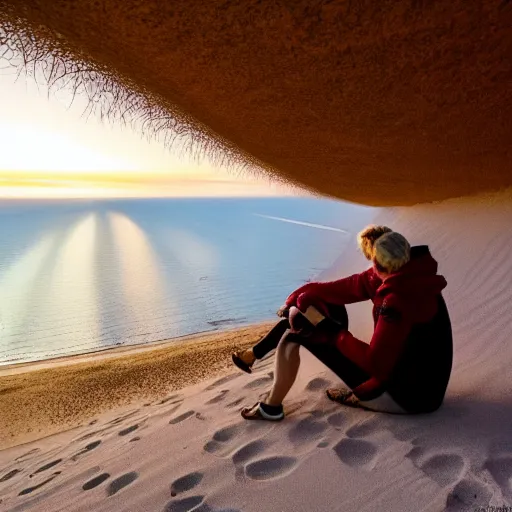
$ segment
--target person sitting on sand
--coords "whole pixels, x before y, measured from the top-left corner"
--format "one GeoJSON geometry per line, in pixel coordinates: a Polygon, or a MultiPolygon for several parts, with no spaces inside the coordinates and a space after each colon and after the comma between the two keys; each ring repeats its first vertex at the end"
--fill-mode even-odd
{"type": "Polygon", "coordinates": [[[374,264],[364,272],[337,281],[308,283],[293,292],[278,313],[283,318],[254,348],[233,353],[233,363],[250,374],[253,363],[277,347],[273,387],[265,400],[241,411],[244,419],[280,420],[284,418],[283,401],[295,381],[300,363],[299,349],[302,345],[342,379],[349,389],[327,389],[327,395],[330,399],[349,406],[384,412],[407,414],[434,412],[442,404],[452,368],[452,335],[450,318],[441,292],[447,285],[445,278],[437,273],[437,263],[431,255],[428,246],[411,246],[402,235],[384,226],[369,226],[358,235],[359,245],[366,258],[374,264]],[[348,319],[345,304],[373,300],[374,333],[369,344],[354,337],[348,330],[348,319]]]}

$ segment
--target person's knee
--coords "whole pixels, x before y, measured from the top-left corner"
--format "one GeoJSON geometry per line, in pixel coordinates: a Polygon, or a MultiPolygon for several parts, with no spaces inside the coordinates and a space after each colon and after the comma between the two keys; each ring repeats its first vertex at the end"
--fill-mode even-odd
{"type": "Polygon", "coordinates": [[[335,322],[344,329],[348,329],[348,314],[345,306],[343,305],[332,304],[321,300],[313,294],[309,292],[305,292],[298,297],[296,306],[303,315],[311,320],[315,324],[322,322],[323,318],[326,318],[335,322]]]}
{"type": "Polygon", "coordinates": [[[293,337],[305,337],[309,336],[313,332],[314,326],[306,316],[296,307],[292,306],[290,309],[288,320],[290,325],[290,334],[286,337],[290,342],[293,337]]]}
{"type": "Polygon", "coordinates": [[[329,312],[327,304],[319,299],[313,294],[308,292],[304,292],[298,296],[296,306],[303,314],[312,306],[319,312],[324,316],[328,316],[329,312]]]}

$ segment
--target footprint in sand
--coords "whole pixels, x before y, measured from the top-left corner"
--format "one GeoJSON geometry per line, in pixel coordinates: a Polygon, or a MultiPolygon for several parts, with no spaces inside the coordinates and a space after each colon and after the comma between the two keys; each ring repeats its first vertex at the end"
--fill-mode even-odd
{"type": "Polygon", "coordinates": [[[21,496],[29,494],[42,487],[50,482],[56,478],[62,472],[58,471],[60,472],[55,472],[51,477],[37,485],[22,490],[17,496],[21,496]]]}
{"type": "Polygon", "coordinates": [[[288,433],[288,436],[291,442],[295,445],[300,445],[309,444],[312,442],[316,442],[319,438],[323,437],[323,434],[327,428],[327,424],[323,421],[319,421],[312,417],[308,417],[299,421],[292,427],[288,433]]]}
{"type": "Polygon", "coordinates": [[[240,466],[262,454],[264,450],[268,447],[268,443],[262,440],[255,440],[243,446],[236,451],[232,456],[232,460],[235,466],[240,466]]]}
{"type": "Polygon", "coordinates": [[[131,438],[129,442],[135,442],[140,440],[141,438],[137,436],[135,437],[132,438],[132,440],[131,438]]]}
{"type": "Polygon", "coordinates": [[[274,456],[251,462],[245,466],[245,475],[254,480],[267,480],[279,478],[290,474],[295,468],[297,464],[297,460],[295,457],[283,456],[274,456]]]}
{"type": "MultiPolygon", "coordinates": [[[[186,498],[169,502],[165,508],[163,512],[189,512],[193,510],[197,510],[197,507],[203,503],[204,496],[192,496],[187,498],[186,498]]],[[[205,510],[209,510],[209,506],[208,508],[205,510]]]]}
{"type": "Polygon", "coordinates": [[[460,481],[447,496],[445,512],[465,512],[469,510],[486,510],[493,493],[491,489],[473,478],[467,478],[460,481]]]}
{"type": "Polygon", "coordinates": [[[85,446],[82,450],[71,457],[71,460],[75,461],[82,455],[93,450],[98,447],[101,443],[101,440],[97,440],[85,446]]]}
{"type": "Polygon", "coordinates": [[[39,448],[35,448],[21,455],[15,459],[16,462],[21,461],[28,458],[36,453],[40,451],[40,449],[39,448]]]}
{"type": "Polygon", "coordinates": [[[196,487],[203,480],[204,474],[200,472],[193,472],[181,477],[174,481],[171,485],[171,496],[175,496],[178,494],[183,493],[192,489],[196,487]]]}
{"type": "Polygon", "coordinates": [[[238,425],[232,425],[221,429],[215,432],[211,440],[204,445],[204,450],[209,453],[218,453],[226,448],[225,443],[229,442],[239,434],[242,427],[239,423],[238,425]]]}
{"type": "Polygon", "coordinates": [[[325,448],[329,446],[329,442],[325,440],[324,440],[317,444],[318,449],[319,448],[325,448]]]}
{"type": "Polygon", "coordinates": [[[241,429],[241,425],[233,425],[226,427],[219,430],[214,433],[213,438],[216,441],[222,442],[226,442],[232,439],[239,433],[241,429]]]}
{"type": "Polygon", "coordinates": [[[254,380],[248,383],[242,388],[247,389],[255,389],[259,388],[264,385],[267,385],[272,383],[272,379],[271,379],[267,377],[262,377],[254,380]]]}
{"type": "Polygon", "coordinates": [[[414,446],[406,455],[406,457],[410,459],[413,463],[414,465],[418,466],[419,464],[419,460],[424,457],[425,453],[425,450],[420,446],[414,446]]]}
{"type": "Polygon", "coordinates": [[[211,440],[204,445],[203,450],[209,453],[214,454],[218,453],[219,452],[224,448],[221,444],[211,440]]]}
{"type": "Polygon", "coordinates": [[[500,487],[502,489],[503,495],[512,501],[512,457],[508,456],[509,457],[500,457],[487,460],[483,467],[489,471],[496,482],[500,487]]]}
{"type": "Polygon", "coordinates": [[[318,391],[326,388],[330,385],[330,381],[327,380],[319,377],[315,378],[314,378],[306,385],[305,389],[308,391],[318,391]]]}
{"type": "Polygon", "coordinates": [[[346,436],[352,438],[357,438],[366,437],[378,431],[382,430],[382,426],[380,425],[378,420],[371,419],[364,422],[353,426],[349,428],[346,432],[346,436]]]}
{"type": "Polygon", "coordinates": [[[120,436],[124,436],[127,435],[136,430],[139,428],[139,424],[135,424],[127,428],[120,431],[119,431],[118,435],[120,436]]]}
{"type": "Polygon", "coordinates": [[[438,454],[432,456],[418,467],[429,477],[443,487],[453,483],[461,478],[461,476],[464,469],[464,460],[458,454],[438,454]]]}
{"type": "Polygon", "coordinates": [[[367,464],[373,460],[377,452],[376,446],[372,443],[367,441],[356,439],[343,439],[335,445],[333,449],[340,460],[344,463],[350,466],[361,466],[367,464]]]}
{"type": "Polygon", "coordinates": [[[110,476],[111,475],[107,473],[103,473],[99,475],[90,480],[83,484],[82,489],[85,491],[90,490],[100,485],[107,480],[110,476]]]}
{"type": "Polygon", "coordinates": [[[123,475],[112,481],[109,485],[107,489],[107,496],[111,496],[115,494],[125,487],[129,485],[135,481],[138,477],[138,472],[131,472],[123,475]]]}
{"type": "Polygon", "coordinates": [[[6,474],[2,477],[0,479],[0,484],[9,480],[19,473],[21,472],[21,470],[15,469],[6,474]]]}
{"type": "Polygon", "coordinates": [[[327,422],[328,424],[336,429],[340,429],[343,427],[347,420],[346,416],[344,412],[337,412],[332,414],[327,417],[327,422]]]}
{"type": "Polygon", "coordinates": [[[225,399],[226,396],[229,391],[230,390],[222,390],[218,395],[211,399],[206,402],[205,405],[209,405],[218,403],[225,399]]]}
{"type": "MultiPolygon", "coordinates": [[[[451,484],[460,479],[464,470],[464,462],[463,458],[456,454],[444,453],[432,455],[428,457],[428,452],[420,445],[415,445],[405,456],[410,459],[416,467],[422,471],[430,478],[443,487],[451,484]]],[[[413,440],[414,445],[417,440],[413,440]]]]}
{"type": "Polygon", "coordinates": [[[58,459],[44,465],[39,468],[33,473],[28,477],[32,478],[35,475],[47,470],[55,466],[61,462],[62,462],[63,459],[58,459]]]}
{"type": "Polygon", "coordinates": [[[250,461],[259,457],[263,454],[264,450],[270,445],[268,443],[262,440],[255,440],[239,448],[232,456],[232,461],[235,467],[235,481],[241,481],[245,480],[245,470],[244,465],[250,461]]]}
{"type": "Polygon", "coordinates": [[[96,448],[101,444],[101,440],[97,440],[89,444],[84,447],[84,451],[90,451],[96,448]]]}
{"type": "Polygon", "coordinates": [[[180,423],[184,421],[196,413],[192,410],[184,413],[170,420],[169,423],[170,424],[172,425],[180,423]]]}

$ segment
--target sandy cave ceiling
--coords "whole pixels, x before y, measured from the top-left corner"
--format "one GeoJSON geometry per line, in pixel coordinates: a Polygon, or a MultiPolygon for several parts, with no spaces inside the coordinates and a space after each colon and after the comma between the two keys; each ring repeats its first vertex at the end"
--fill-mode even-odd
{"type": "Polygon", "coordinates": [[[68,53],[96,63],[170,105],[182,116],[204,127],[207,134],[228,142],[232,151],[287,180],[301,184],[315,191],[348,200],[372,205],[399,205],[443,199],[512,185],[512,2],[453,0],[449,2],[423,0],[297,1],[245,0],[222,1],[107,0],[0,0],[0,20],[17,20],[18,26],[55,38],[56,47],[64,44],[68,53]]]}

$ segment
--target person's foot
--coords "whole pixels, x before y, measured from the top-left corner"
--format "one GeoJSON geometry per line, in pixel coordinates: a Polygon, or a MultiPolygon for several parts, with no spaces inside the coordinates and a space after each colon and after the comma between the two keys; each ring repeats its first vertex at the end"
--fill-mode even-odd
{"type": "Polygon", "coordinates": [[[256,359],[252,350],[253,349],[248,349],[240,352],[240,356],[241,358],[247,365],[252,366],[254,363],[256,359]]]}
{"type": "Polygon", "coordinates": [[[244,419],[249,420],[257,420],[276,421],[280,421],[284,419],[284,411],[282,405],[274,406],[269,405],[262,402],[258,402],[253,406],[242,409],[241,414],[244,419]]]}
{"type": "Polygon", "coordinates": [[[233,362],[238,368],[247,373],[252,373],[252,367],[256,359],[251,348],[246,350],[237,351],[232,354],[232,358],[233,362]]]}
{"type": "Polygon", "coordinates": [[[326,390],[326,394],[329,399],[339,404],[351,407],[355,407],[357,408],[361,407],[357,398],[350,389],[344,388],[330,388],[326,390]]]}

